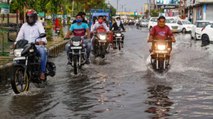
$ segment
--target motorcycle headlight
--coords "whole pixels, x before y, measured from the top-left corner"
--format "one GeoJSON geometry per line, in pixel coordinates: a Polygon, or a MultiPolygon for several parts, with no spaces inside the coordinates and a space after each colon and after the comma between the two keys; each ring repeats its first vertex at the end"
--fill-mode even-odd
{"type": "Polygon", "coordinates": [[[116,36],[120,37],[122,35],[119,33],[117,33],[116,36]]]}
{"type": "Polygon", "coordinates": [[[164,45],[157,45],[157,49],[160,50],[166,50],[166,46],[164,45]]]}
{"type": "Polygon", "coordinates": [[[34,49],[30,49],[29,51],[30,53],[34,52],[34,49]]]}
{"type": "Polygon", "coordinates": [[[107,38],[106,34],[99,34],[100,41],[101,40],[106,40],[106,36],[107,38]]]}
{"type": "Polygon", "coordinates": [[[79,46],[80,44],[80,42],[78,42],[74,41],[73,43],[72,41],[73,46],[79,46]]]}
{"type": "Polygon", "coordinates": [[[22,53],[23,49],[15,49],[14,52],[14,56],[19,57],[21,57],[21,51],[22,53]]]}

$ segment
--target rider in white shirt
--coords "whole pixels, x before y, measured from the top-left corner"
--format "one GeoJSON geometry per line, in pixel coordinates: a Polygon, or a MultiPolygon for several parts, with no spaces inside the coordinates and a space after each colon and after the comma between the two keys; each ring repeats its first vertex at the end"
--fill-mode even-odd
{"type": "Polygon", "coordinates": [[[98,22],[95,23],[91,28],[91,32],[95,32],[97,28],[100,28],[98,27],[103,26],[107,33],[108,32],[110,31],[109,28],[105,22],[104,23],[103,16],[98,16],[98,22]]]}
{"type": "MultiPolygon", "coordinates": [[[[17,41],[24,39],[24,40],[28,40],[29,43],[35,43],[35,39],[38,38],[41,33],[45,33],[44,27],[40,21],[38,21],[38,17],[36,11],[32,10],[28,10],[26,13],[26,23],[23,24],[20,30],[16,39],[16,42],[13,44],[15,45],[17,41]]],[[[41,59],[41,72],[40,79],[43,80],[45,79],[46,64],[47,60],[47,51],[45,47],[45,46],[47,43],[47,42],[46,38],[36,39],[36,47],[40,55],[41,59]]]]}

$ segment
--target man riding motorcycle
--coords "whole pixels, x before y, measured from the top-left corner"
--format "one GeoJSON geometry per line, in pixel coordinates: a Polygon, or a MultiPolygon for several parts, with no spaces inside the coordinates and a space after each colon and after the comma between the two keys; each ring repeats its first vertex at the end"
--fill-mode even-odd
{"type": "MultiPolygon", "coordinates": [[[[165,26],[166,18],[164,16],[160,16],[158,19],[158,21],[157,25],[152,28],[150,32],[149,37],[147,42],[154,42],[152,41],[160,39],[162,40],[171,39],[172,42],[176,42],[175,37],[174,37],[172,32],[168,26],[166,24],[165,26]]],[[[150,50],[151,54],[154,46],[154,45],[153,43],[152,45],[152,49],[150,50]]],[[[171,48],[170,53],[172,49],[172,47],[171,43],[169,47],[171,48]]]]}
{"type": "MultiPolygon", "coordinates": [[[[14,44],[14,49],[17,41],[24,39],[24,40],[28,40],[29,43],[34,43],[36,38],[38,38],[41,33],[45,33],[44,27],[40,21],[38,21],[38,17],[36,11],[34,10],[28,10],[26,13],[26,23],[24,23],[20,29],[20,30],[16,39],[16,41],[14,44]]],[[[36,47],[40,55],[41,59],[41,71],[40,78],[41,80],[45,80],[45,75],[47,59],[47,52],[45,46],[47,43],[47,42],[46,38],[40,38],[42,39],[37,39],[35,45],[36,43],[36,47]]]]}
{"type": "MultiPolygon", "coordinates": [[[[86,35],[87,35],[87,39],[84,39],[83,43],[84,43],[86,47],[86,51],[87,55],[86,64],[89,64],[90,63],[89,60],[91,48],[91,44],[89,38],[90,38],[90,34],[88,24],[87,24],[81,21],[83,20],[81,15],[79,14],[77,15],[76,16],[76,22],[77,23],[71,24],[70,28],[65,37],[67,39],[68,37],[69,39],[71,35],[83,37],[86,35]]],[[[70,44],[71,43],[67,43],[65,47],[66,51],[67,51],[67,55],[68,55],[70,44]]],[[[67,57],[69,58],[69,56],[67,57]]],[[[69,61],[71,60],[67,60],[69,61]]]]}
{"type": "Polygon", "coordinates": [[[91,32],[95,32],[95,31],[99,30],[99,28],[103,27],[104,29],[102,30],[106,30],[104,31],[109,32],[110,31],[108,26],[107,25],[104,21],[103,16],[98,16],[98,22],[95,23],[91,28],[91,32]]]}
{"type": "Polygon", "coordinates": [[[125,29],[121,20],[120,21],[120,17],[117,17],[115,21],[112,25],[111,30],[118,31],[119,30],[120,32],[121,28],[124,32],[125,30],[125,29]]]}
{"type": "MultiPolygon", "coordinates": [[[[87,20],[85,19],[86,13],[84,12],[79,12],[78,15],[80,15],[82,18],[82,22],[88,24],[87,20]]],[[[73,24],[77,22],[75,19],[72,23],[73,24]]]]}
{"type": "MultiPolygon", "coordinates": [[[[97,19],[98,23],[97,21],[93,26],[92,24],[91,30],[92,35],[94,32],[107,32],[109,35],[110,31],[109,28],[105,22],[104,21],[104,17],[100,15],[99,17],[98,15],[98,21],[97,19]]],[[[91,40],[93,43],[94,39],[94,35],[91,40]]]]}
{"type": "MultiPolygon", "coordinates": [[[[110,30],[117,32],[120,31],[118,32],[124,31],[125,33],[125,29],[121,20],[120,21],[120,17],[117,17],[115,21],[114,19],[113,22],[112,26],[110,30]]],[[[122,35],[122,44],[124,40],[124,35],[122,35]]],[[[115,48],[117,47],[113,46],[114,49],[117,49],[115,48]]],[[[112,38],[115,40],[115,37],[112,38]]]]}

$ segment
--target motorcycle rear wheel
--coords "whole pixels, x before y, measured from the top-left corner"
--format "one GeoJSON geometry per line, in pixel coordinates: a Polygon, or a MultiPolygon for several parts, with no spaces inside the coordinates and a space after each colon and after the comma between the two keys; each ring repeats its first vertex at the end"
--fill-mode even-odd
{"type": "Polygon", "coordinates": [[[13,79],[12,77],[11,82],[12,88],[15,94],[20,94],[18,93],[24,92],[29,90],[29,85],[30,83],[28,74],[24,75],[24,71],[25,71],[23,67],[15,67],[13,74],[13,79]]]}

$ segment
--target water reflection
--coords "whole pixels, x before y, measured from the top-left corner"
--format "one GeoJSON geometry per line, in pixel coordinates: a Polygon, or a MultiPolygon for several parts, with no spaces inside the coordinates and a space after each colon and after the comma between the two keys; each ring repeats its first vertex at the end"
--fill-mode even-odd
{"type": "Polygon", "coordinates": [[[67,95],[65,99],[64,98],[62,104],[66,105],[67,109],[65,110],[70,110],[73,114],[74,117],[84,118],[85,119],[89,119],[95,117],[93,113],[89,112],[88,110],[94,106],[95,106],[95,103],[93,101],[97,99],[93,99],[91,95],[90,95],[92,91],[93,87],[93,86],[90,81],[89,81],[87,76],[83,76],[81,77],[75,77],[77,78],[76,80],[74,79],[70,81],[66,88],[67,88],[67,91],[64,92],[64,95],[67,95]]]}
{"type": "Polygon", "coordinates": [[[169,86],[158,84],[155,85],[153,85],[147,88],[147,90],[149,94],[148,98],[145,103],[149,105],[148,107],[149,108],[145,110],[145,112],[153,114],[151,117],[153,119],[163,119],[168,117],[166,116],[170,116],[170,111],[171,107],[173,104],[172,100],[170,99],[168,95],[169,95],[169,92],[173,89],[169,86]]]}

